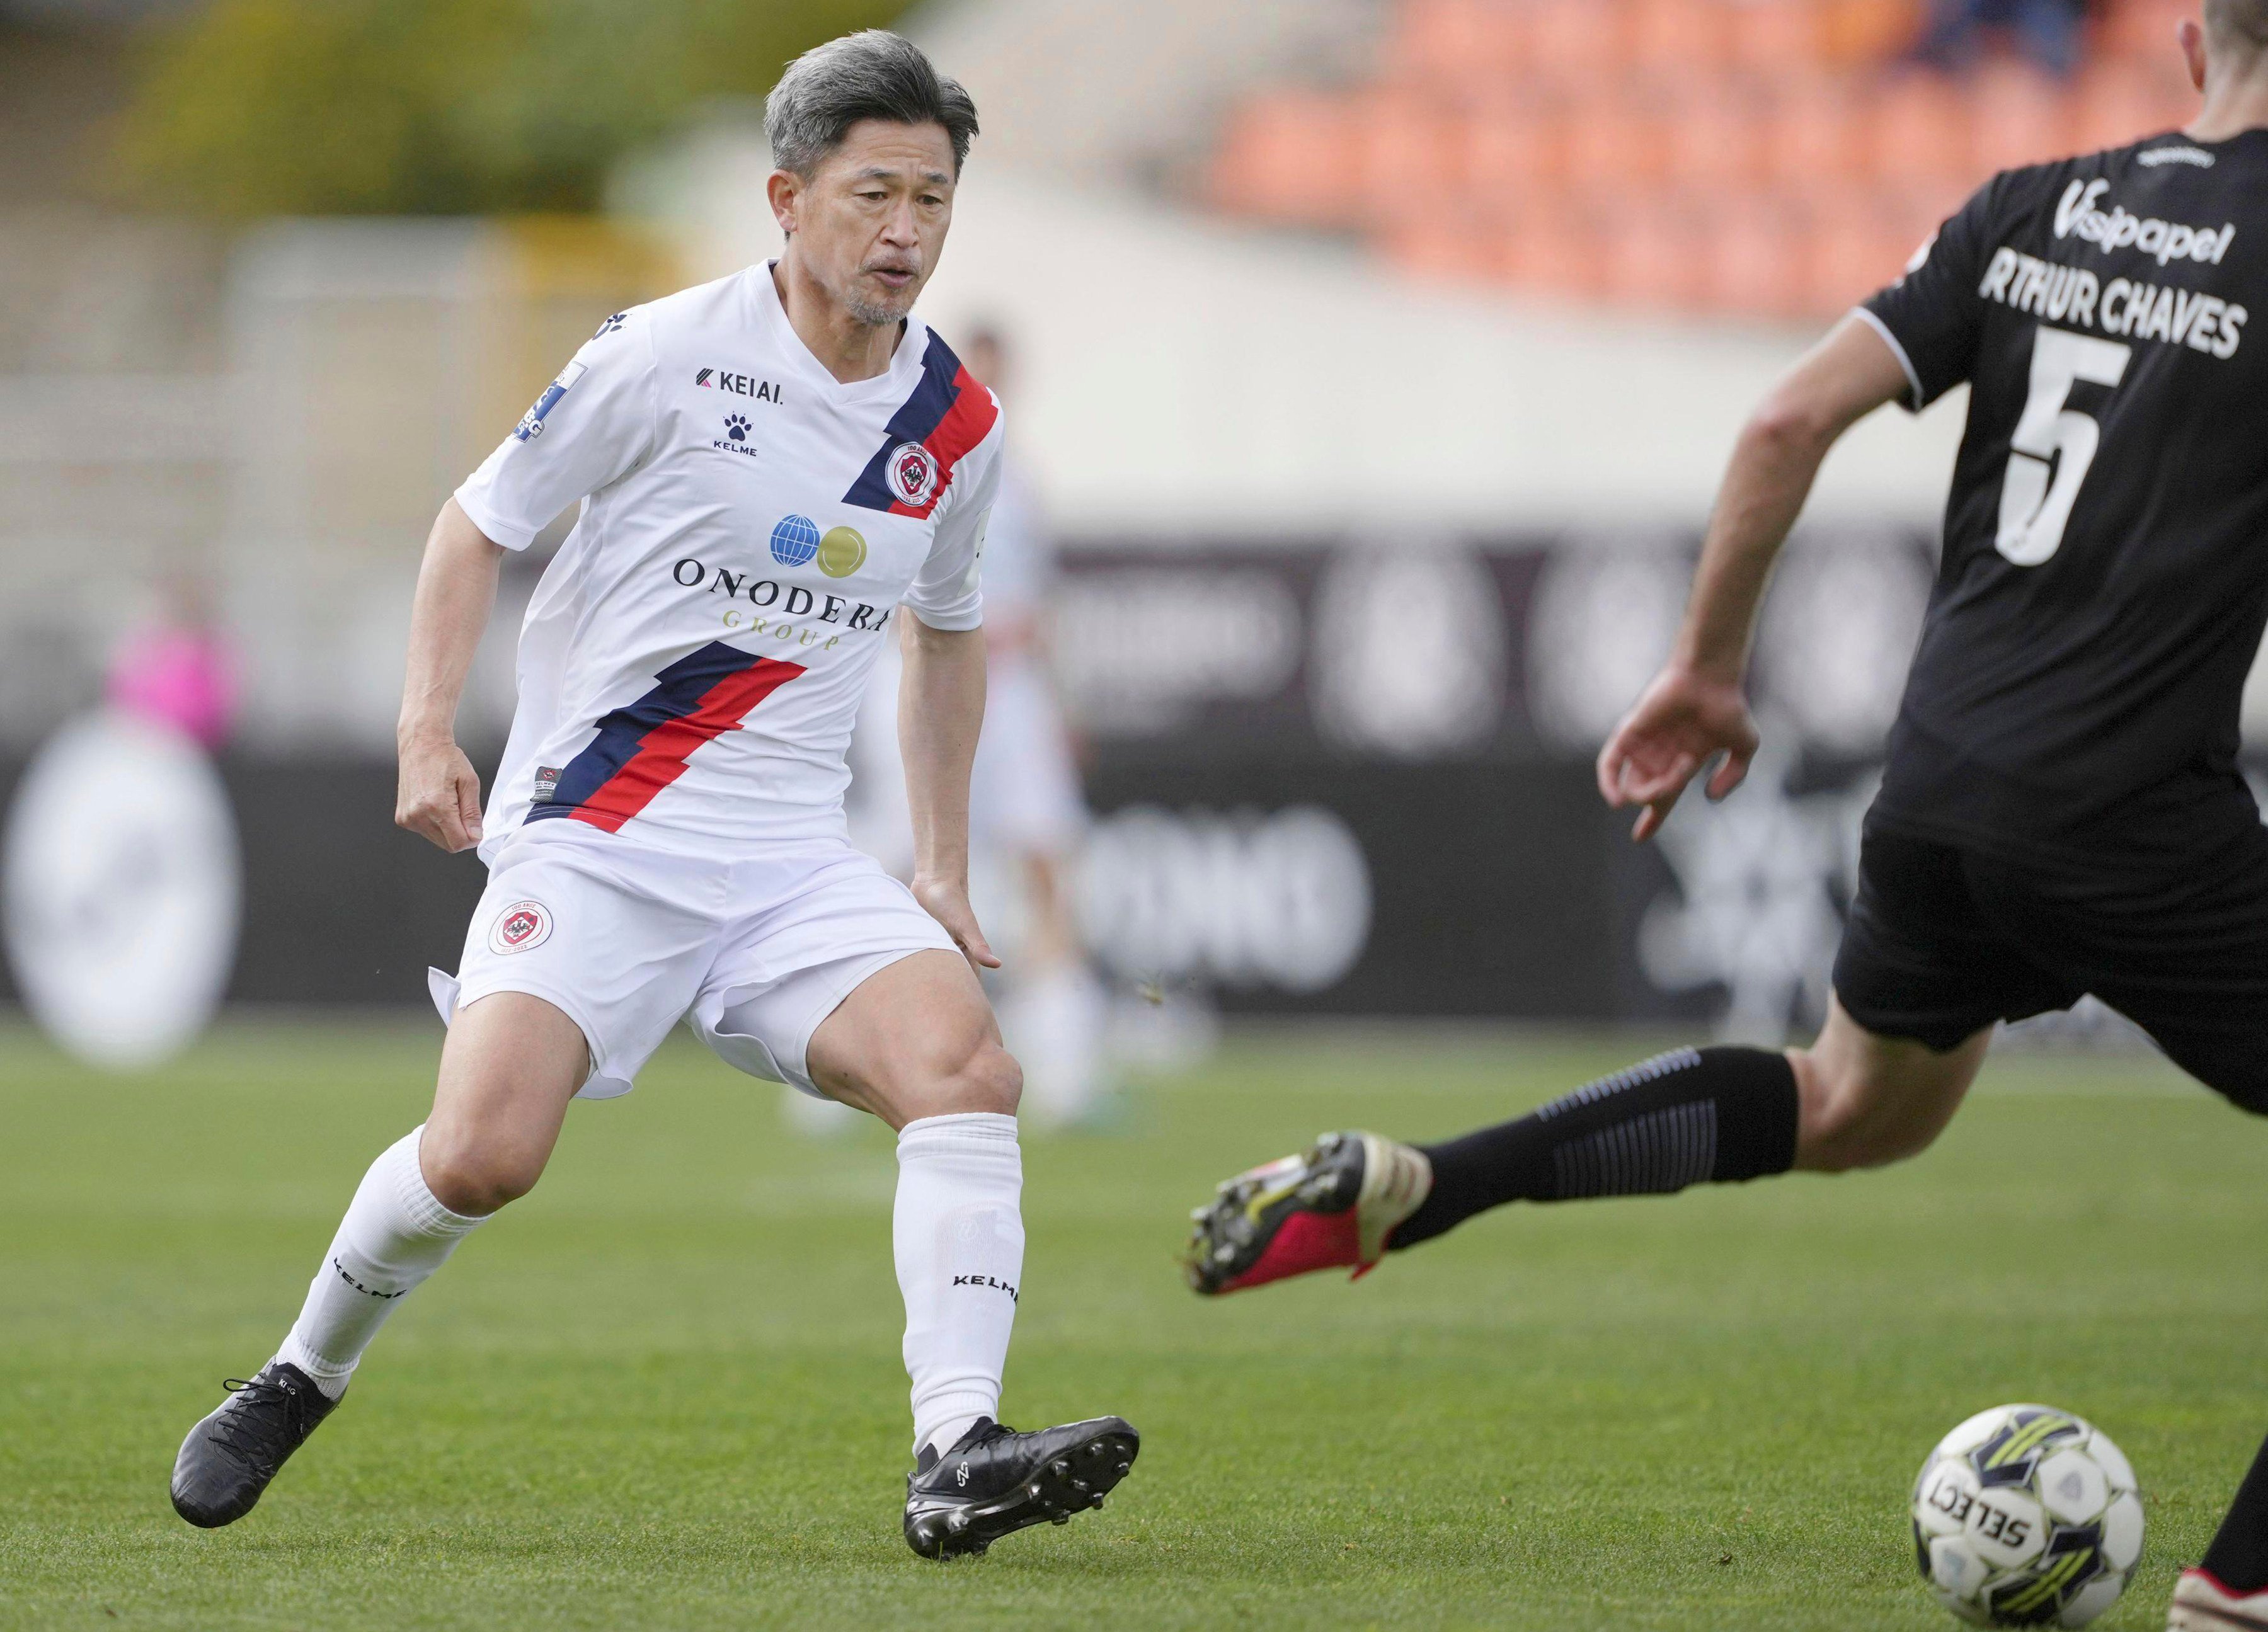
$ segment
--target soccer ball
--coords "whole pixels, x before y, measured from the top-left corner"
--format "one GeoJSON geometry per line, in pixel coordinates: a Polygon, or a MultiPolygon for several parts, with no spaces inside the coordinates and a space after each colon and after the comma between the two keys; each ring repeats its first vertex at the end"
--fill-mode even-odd
{"type": "Polygon", "coordinates": [[[2106,1436],[2076,1415],[2040,1405],[2007,1405],[1977,1414],[1954,1429],[1932,1452],[1915,1484],[1911,1515],[1919,1570],[1931,1593],[1956,1616],[1978,1625],[2081,1627],[2119,1599],[2143,1548],[2144,1517],[2131,1463],[2106,1436]]]}

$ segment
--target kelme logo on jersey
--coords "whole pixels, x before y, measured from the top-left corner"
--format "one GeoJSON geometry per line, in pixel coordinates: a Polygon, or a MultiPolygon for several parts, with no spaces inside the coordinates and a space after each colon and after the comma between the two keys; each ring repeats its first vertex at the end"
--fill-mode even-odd
{"type": "Polygon", "coordinates": [[[783,566],[793,568],[809,564],[818,554],[821,536],[813,520],[799,515],[789,514],[777,523],[770,536],[770,551],[774,560],[783,566]]]}
{"type": "Polygon", "coordinates": [[[2106,253],[2130,246],[2154,258],[2161,267],[2177,259],[2203,264],[2220,264],[2228,251],[2236,229],[2233,222],[2216,229],[2203,229],[2154,217],[2137,217],[2117,204],[2106,213],[2097,206],[2111,184],[2101,178],[2091,180],[2073,180],[2059,201],[2053,223],[2057,239],[2076,237],[2106,253]]]}
{"type": "Polygon", "coordinates": [[[820,570],[830,577],[842,578],[854,575],[864,563],[868,551],[863,534],[850,526],[839,526],[828,531],[820,540],[816,558],[820,570]]]}
{"type": "Polygon", "coordinates": [[[522,442],[531,441],[541,434],[546,417],[559,401],[586,371],[585,364],[571,361],[545,390],[518,423],[512,435],[522,442]]]}
{"type": "Polygon", "coordinates": [[[919,443],[909,442],[899,445],[890,455],[886,467],[886,479],[894,496],[903,504],[916,509],[927,504],[935,492],[939,476],[938,462],[928,448],[919,443]]]}
{"type": "Polygon", "coordinates": [[[758,454],[758,449],[747,440],[751,423],[746,416],[737,414],[724,415],[725,437],[711,440],[712,449],[754,457],[758,454]]]}

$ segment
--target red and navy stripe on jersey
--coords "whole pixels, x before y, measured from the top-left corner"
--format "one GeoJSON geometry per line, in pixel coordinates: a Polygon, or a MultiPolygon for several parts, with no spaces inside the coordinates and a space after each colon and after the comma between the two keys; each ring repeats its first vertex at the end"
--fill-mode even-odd
{"type": "Polygon", "coordinates": [[[549,801],[533,805],[526,820],[571,817],[611,833],[644,810],[659,793],[682,775],[693,751],[724,733],[739,729],[743,718],[781,686],[806,673],[800,665],[749,653],[722,643],[711,643],[659,671],[655,687],[634,702],[605,716],[593,741],[561,770],[549,801]]]}
{"type": "Polygon", "coordinates": [[[960,461],[981,443],[998,421],[998,409],[990,392],[971,376],[944,341],[932,331],[925,349],[920,381],[890,421],[881,444],[844,496],[844,503],[898,515],[927,518],[950,486],[960,461]],[[888,478],[889,461],[909,442],[925,447],[935,462],[936,474],[926,497],[918,504],[905,504],[893,489],[888,478]]]}

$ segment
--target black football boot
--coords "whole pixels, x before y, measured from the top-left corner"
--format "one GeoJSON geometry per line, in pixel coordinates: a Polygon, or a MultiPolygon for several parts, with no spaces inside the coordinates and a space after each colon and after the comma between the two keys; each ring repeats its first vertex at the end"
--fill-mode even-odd
{"type": "Polygon", "coordinates": [[[903,1533],[912,1551],[927,1559],[983,1553],[999,1538],[1042,1521],[1064,1524],[1078,1512],[1103,1506],[1105,1496],[1127,1474],[1138,1452],[1139,1435],[1124,1419],[1109,1415],[1025,1434],[983,1417],[941,1457],[924,1446],[917,1472],[909,1476],[903,1533]]]}
{"type": "Polygon", "coordinates": [[[180,1517],[196,1526],[217,1529],[248,1514],[279,1469],[337,1404],[297,1366],[273,1361],[253,1379],[226,1379],[227,1399],[190,1430],[178,1454],[170,1486],[173,1503],[180,1517]]]}

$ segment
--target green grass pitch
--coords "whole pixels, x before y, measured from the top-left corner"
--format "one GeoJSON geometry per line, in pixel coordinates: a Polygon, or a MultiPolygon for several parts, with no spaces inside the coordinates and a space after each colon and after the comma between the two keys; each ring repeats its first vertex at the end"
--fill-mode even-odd
{"type": "Polygon", "coordinates": [[[1106,1511],[946,1567],[915,1560],[898,1536],[907,1436],[887,1221],[895,1165],[880,1129],[825,1143],[789,1135],[772,1092],[674,1043],[626,1101],[577,1106],[544,1187],[475,1239],[394,1321],[347,1400],[246,1522],[204,1534],[171,1515],[165,1480],[185,1428],[273,1349],[363,1165],[422,1114],[437,1047],[431,1028],[233,1024],[164,1073],[116,1079],[71,1068],[18,1029],[0,1041],[0,1628],[269,1628],[873,1627],[1935,1628],[1954,1625],[1918,1590],[1904,1522],[1908,1482],[1938,1435],[1983,1406],[2039,1398],[2094,1416],[2140,1470],[2152,1531],[2139,1582],[2102,1627],[2156,1628],[2176,1568],[2195,1560],[2268,1420],[2260,1128],[2154,1062],[2004,1059],[1937,1150],[1896,1171],[1494,1214],[1351,1286],[1333,1276],[1207,1304],[1184,1290],[1173,1261],[1186,1211],[1231,1171],[1342,1124],[1431,1137],[1509,1114],[1644,1051],[1633,1040],[1425,1031],[1246,1033],[1204,1071],[1149,1086],[1123,1136],[1027,1141],[1027,1273],[1005,1408],[1018,1425],[1121,1411],[1144,1432],[1142,1460],[1106,1511]]]}

